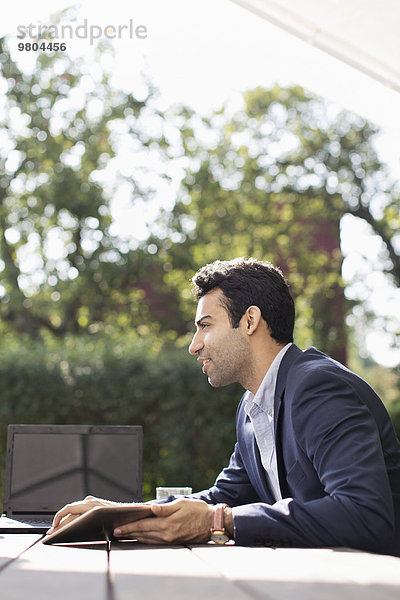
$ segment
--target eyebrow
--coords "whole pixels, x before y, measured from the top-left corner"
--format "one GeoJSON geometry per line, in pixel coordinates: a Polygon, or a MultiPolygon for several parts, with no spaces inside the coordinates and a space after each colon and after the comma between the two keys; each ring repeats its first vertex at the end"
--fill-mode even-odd
{"type": "Polygon", "coordinates": [[[203,320],[207,319],[211,319],[214,318],[210,315],[206,315],[204,316],[203,316],[199,319],[196,321],[196,325],[199,326],[203,320]]]}

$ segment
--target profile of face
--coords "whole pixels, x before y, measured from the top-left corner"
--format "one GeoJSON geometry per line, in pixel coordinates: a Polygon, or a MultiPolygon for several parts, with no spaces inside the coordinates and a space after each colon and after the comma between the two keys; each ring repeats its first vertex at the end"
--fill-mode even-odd
{"type": "Polygon", "coordinates": [[[223,305],[223,293],[220,289],[216,288],[201,298],[198,304],[195,320],[196,324],[196,331],[189,347],[190,354],[197,355],[197,360],[203,364],[202,371],[207,375],[209,383],[214,387],[221,387],[236,382],[242,383],[247,378],[251,353],[249,342],[246,335],[245,316],[240,322],[238,328],[232,328],[227,310],[223,305]]]}

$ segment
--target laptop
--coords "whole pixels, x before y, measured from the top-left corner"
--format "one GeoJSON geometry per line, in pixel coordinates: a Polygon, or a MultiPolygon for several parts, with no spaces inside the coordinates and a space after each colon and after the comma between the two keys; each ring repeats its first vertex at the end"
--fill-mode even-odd
{"type": "Polygon", "coordinates": [[[142,501],[142,449],[143,435],[141,426],[37,425],[9,425],[5,474],[3,515],[0,519],[0,533],[45,533],[50,526],[55,513],[66,504],[91,495],[119,502],[142,501]]]}

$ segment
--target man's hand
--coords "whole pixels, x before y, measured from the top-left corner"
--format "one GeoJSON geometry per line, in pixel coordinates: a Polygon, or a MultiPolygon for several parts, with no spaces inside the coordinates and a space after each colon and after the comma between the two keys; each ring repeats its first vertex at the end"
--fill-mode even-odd
{"type": "Polygon", "coordinates": [[[181,498],[165,504],[152,504],[151,509],[156,518],[146,518],[114,529],[114,536],[122,538],[134,538],[141,542],[150,544],[197,543],[204,543],[209,541],[213,510],[213,506],[202,501],[181,498]]]}
{"type": "Polygon", "coordinates": [[[87,496],[84,500],[75,502],[68,504],[56,513],[53,520],[52,527],[47,531],[47,535],[52,533],[57,529],[67,524],[88,511],[97,506],[121,506],[121,503],[114,502],[91,496],[87,496]]]}

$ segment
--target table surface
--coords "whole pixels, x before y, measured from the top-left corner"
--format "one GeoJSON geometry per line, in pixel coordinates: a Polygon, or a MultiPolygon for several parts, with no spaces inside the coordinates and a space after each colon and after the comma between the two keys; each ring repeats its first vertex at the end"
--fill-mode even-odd
{"type": "Polygon", "coordinates": [[[0,534],[0,597],[5,600],[81,600],[170,599],[184,599],[196,600],[220,597],[232,600],[358,600],[398,600],[400,596],[400,559],[343,549],[252,548],[229,545],[220,547],[212,544],[174,547],[147,546],[134,542],[115,542],[109,550],[106,544],[46,546],[42,544],[40,535],[0,534]]]}

